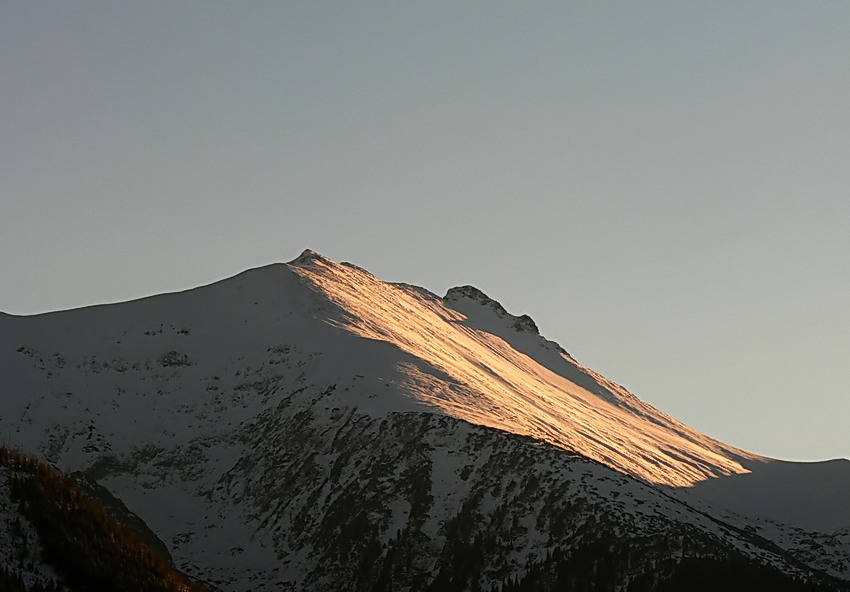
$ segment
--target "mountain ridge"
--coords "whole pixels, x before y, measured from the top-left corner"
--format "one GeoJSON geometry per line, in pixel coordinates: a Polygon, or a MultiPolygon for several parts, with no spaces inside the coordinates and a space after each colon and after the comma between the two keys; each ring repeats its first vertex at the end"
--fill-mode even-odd
{"type": "MultiPolygon", "coordinates": [[[[493,545],[466,580],[494,586],[507,573],[525,577],[540,570],[555,579],[559,564],[590,544],[603,545],[589,525],[598,520],[631,541],[645,536],[674,571],[690,547],[662,549],[664,536],[684,537],[719,558],[731,552],[802,578],[809,571],[850,579],[850,516],[843,495],[850,485],[846,464],[821,465],[835,496],[820,507],[799,507],[798,499],[818,499],[804,482],[785,499],[774,490],[775,508],[761,502],[765,492],[799,480],[800,466],[750,454],[697,433],[575,361],[562,347],[531,331],[478,289],[450,290],[444,299],[414,285],[385,283],[361,268],[307,251],[291,262],[263,266],[192,290],[27,317],[0,316],[0,373],[4,378],[0,432],[8,442],[109,491],[164,542],[180,570],[223,590],[275,588],[278,577],[310,590],[331,589],[341,581],[319,577],[324,564],[341,578],[362,561],[381,561],[411,591],[472,549],[477,536],[493,545]],[[356,532],[370,533],[346,552],[345,541],[356,532]],[[422,563],[409,556],[420,548],[422,563]],[[561,560],[545,559],[557,549],[561,560]]],[[[627,547],[616,552],[619,587],[660,568],[649,555],[639,561],[641,573],[630,572],[627,547]]],[[[374,583],[383,577],[369,566],[361,580],[374,583]]]]}
{"type": "MultiPolygon", "coordinates": [[[[419,293],[385,284],[361,268],[343,266],[323,257],[311,255],[304,266],[299,258],[289,265],[315,289],[346,312],[346,320],[339,323],[347,330],[368,338],[392,343],[404,351],[427,358],[428,362],[456,379],[451,385],[412,386],[422,398],[451,413],[466,413],[460,416],[476,423],[541,437],[570,449],[570,437],[563,428],[579,431],[582,445],[591,440],[597,443],[577,448],[581,452],[652,481],[671,484],[690,484],[711,475],[745,472],[737,458],[760,458],[703,436],[650,407],[623,389],[561,354],[562,347],[553,357],[546,346],[549,342],[526,343],[525,351],[536,350],[531,358],[516,355],[509,342],[517,341],[515,334],[499,331],[488,322],[486,329],[458,330],[470,317],[449,306],[467,300],[453,299],[441,306],[434,301],[420,299],[419,293]],[[627,414],[611,408],[592,428],[557,410],[556,405],[581,406],[589,413],[598,413],[599,392],[608,394],[606,403],[627,408],[635,414],[627,414]],[[672,457],[661,450],[665,444],[644,440],[655,429],[653,425],[673,430],[677,441],[695,461],[672,457]],[[644,456],[625,457],[616,445],[622,432],[621,425],[641,422],[641,429],[630,435],[644,456]],[[504,405],[493,392],[508,400],[511,411],[524,410],[520,417],[506,419],[498,416],[498,409],[504,405]],[[469,385],[486,397],[466,406],[462,388],[469,385]],[[585,384],[597,385],[595,394],[570,380],[575,376],[586,376],[585,384]],[[549,357],[547,363],[537,367],[540,354],[549,357]],[[438,341],[444,349],[447,343],[451,352],[431,346],[438,341]],[[490,412],[482,412],[482,404],[492,405],[490,412]],[[443,396],[434,396],[435,389],[440,389],[443,396]],[[602,424],[601,419],[620,424],[602,424]],[[436,327],[442,332],[435,340],[436,327]],[[537,425],[522,425],[525,420],[537,425]],[[564,401],[564,392],[571,398],[564,401]]],[[[484,306],[490,309],[492,300],[488,298],[484,306]]]]}

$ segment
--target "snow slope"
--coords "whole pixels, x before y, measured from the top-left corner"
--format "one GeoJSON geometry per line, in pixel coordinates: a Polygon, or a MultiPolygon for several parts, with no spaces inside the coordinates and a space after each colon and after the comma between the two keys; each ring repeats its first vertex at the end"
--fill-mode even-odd
{"type": "MultiPolygon", "coordinates": [[[[383,434],[378,425],[414,413],[466,422],[548,442],[572,459],[578,454],[643,482],[641,499],[661,495],[658,513],[681,513],[689,524],[696,520],[690,506],[714,513],[721,506],[731,524],[754,529],[794,551],[810,540],[830,548],[827,564],[813,556],[808,563],[836,575],[850,577],[850,541],[840,532],[824,542],[809,531],[831,532],[848,526],[844,493],[850,485],[846,463],[826,466],[824,480],[837,494],[801,508],[805,487],[792,500],[760,503],[766,488],[749,486],[773,461],[718,442],[674,420],[574,360],[561,347],[541,337],[531,318],[513,316],[474,287],[459,287],[441,298],[419,287],[384,283],[362,269],[307,251],[294,261],[251,270],[209,286],[122,303],[26,317],[0,315],[0,434],[5,442],[45,458],[67,472],[79,471],[117,496],[157,534],[182,569],[224,589],[275,589],[275,577],[298,582],[322,555],[306,543],[323,521],[314,504],[332,506],[370,460],[350,460],[336,442],[346,433],[383,434]],[[305,474],[314,474],[320,486],[309,494],[286,486],[305,474]],[[280,471],[277,481],[262,478],[280,471]]],[[[469,501],[451,496],[465,469],[438,447],[430,447],[434,506],[417,531],[439,550],[441,520],[469,501]]],[[[410,526],[411,499],[396,493],[381,536],[410,526]]],[[[797,463],[786,463],[782,480],[802,474],[797,463]]],[[[354,443],[367,454],[378,435],[354,443]]],[[[388,474],[382,478],[403,488],[403,475],[388,474]]]]}
{"type": "Polygon", "coordinates": [[[401,365],[406,377],[404,389],[448,414],[475,423],[541,439],[588,456],[614,468],[655,483],[683,486],[712,477],[746,472],[740,461],[760,458],[718,442],[674,420],[576,362],[554,344],[541,339],[531,319],[513,317],[478,291],[452,289],[444,300],[416,288],[385,283],[358,267],[333,262],[310,251],[292,263],[291,269],[346,313],[332,321],[338,326],[362,337],[386,343],[432,367],[425,371],[415,365],[401,365]]]}

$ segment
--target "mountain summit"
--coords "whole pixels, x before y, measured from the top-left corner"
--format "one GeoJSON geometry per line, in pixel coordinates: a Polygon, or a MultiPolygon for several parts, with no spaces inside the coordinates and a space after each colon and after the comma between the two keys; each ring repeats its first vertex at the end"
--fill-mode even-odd
{"type": "MultiPolygon", "coordinates": [[[[764,569],[792,578],[850,578],[850,462],[784,463],[739,450],[683,425],[581,364],[556,343],[544,339],[531,317],[514,314],[473,286],[452,287],[443,298],[413,285],[385,283],[361,268],[307,250],[290,263],[264,266],[200,288],[127,302],[25,317],[0,315],[0,430],[5,442],[68,473],[173,558],[178,569],[218,590],[388,590],[511,589],[512,583],[534,581],[538,590],[570,589],[561,576],[584,582],[606,572],[605,589],[654,589],[664,583],[716,572],[715,561],[753,575],[764,569]]],[[[0,535],[12,537],[16,503],[0,478],[0,535]]]]}

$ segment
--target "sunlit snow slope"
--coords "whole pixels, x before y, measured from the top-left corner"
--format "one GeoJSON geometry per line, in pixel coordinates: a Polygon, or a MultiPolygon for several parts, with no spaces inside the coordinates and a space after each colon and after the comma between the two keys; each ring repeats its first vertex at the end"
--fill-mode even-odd
{"type": "MultiPolygon", "coordinates": [[[[307,251],[291,263],[264,266],[206,286],[132,301],[25,317],[0,314],[0,437],[4,442],[98,485],[138,516],[170,552],[178,569],[228,590],[279,590],[275,581],[305,581],[309,574],[328,574],[321,533],[338,527],[351,512],[332,509],[351,500],[349,486],[361,479],[377,497],[369,515],[382,542],[404,528],[430,542],[430,562],[442,552],[445,525],[466,505],[471,466],[489,466],[489,452],[476,452],[480,433],[529,435],[552,443],[556,448],[526,442],[529,450],[569,450],[557,464],[580,462],[609,479],[608,468],[649,481],[638,488],[658,501],[658,512],[681,521],[721,519],[742,532],[755,532],[814,567],[845,578],[850,571],[850,460],[805,464],[778,462],[735,449],[682,425],[580,364],[556,344],[542,338],[529,316],[514,316],[473,286],[454,287],[442,298],[418,287],[383,282],[360,268],[307,251]],[[419,439],[417,424],[450,427],[453,435],[409,449],[419,439]],[[413,513],[417,491],[426,492],[427,505],[413,513]],[[386,456],[372,454],[377,441],[385,442],[386,456]],[[468,432],[466,422],[485,426],[468,432]],[[585,463],[584,456],[608,466],[585,463]]],[[[549,551],[532,544],[514,559],[518,566],[549,551]]],[[[558,501],[568,490],[565,481],[539,493],[558,501]]],[[[526,479],[512,469],[501,476],[505,489],[526,479]]],[[[632,501],[619,490],[610,494],[643,509],[648,495],[632,501]]],[[[512,501],[477,500],[487,512],[512,501]]],[[[547,524],[536,521],[528,532],[547,532],[547,524]]],[[[496,457],[501,470],[515,460],[496,457]]]]}
{"type": "Polygon", "coordinates": [[[288,265],[317,291],[338,306],[343,314],[328,321],[363,338],[385,342],[430,366],[400,362],[404,390],[449,415],[475,423],[541,439],[588,456],[614,468],[654,483],[687,486],[711,477],[748,472],[740,463],[760,458],[712,439],[651,407],[618,386],[579,364],[557,345],[542,338],[529,317],[514,317],[473,287],[454,288],[442,299],[418,287],[386,283],[354,265],[336,263],[309,250],[288,265]]]}

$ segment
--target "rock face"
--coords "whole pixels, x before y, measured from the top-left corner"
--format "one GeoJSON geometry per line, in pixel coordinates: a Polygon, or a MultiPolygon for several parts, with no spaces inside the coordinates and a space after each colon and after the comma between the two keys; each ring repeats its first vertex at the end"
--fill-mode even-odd
{"type": "MultiPolygon", "coordinates": [[[[757,515],[728,502],[734,491],[720,485],[704,496],[692,484],[730,482],[771,461],[710,439],[667,416],[575,361],[560,346],[542,338],[530,317],[515,317],[474,287],[454,288],[442,299],[418,287],[384,283],[360,268],[307,251],[293,262],[257,269],[206,287],[124,303],[29,317],[0,316],[0,371],[4,377],[0,431],[8,443],[59,467],[121,511],[122,519],[168,551],[178,569],[218,590],[390,590],[557,589],[642,590],[685,589],[693,582],[717,581],[717,589],[744,589],[752,581],[776,581],[775,589],[797,589],[793,579],[815,579],[829,589],[841,589],[850,574],[850,545],[836,500],[818,515],[835,529],[811,527],[804,516],[757,515]]],[[[829,470],[830,483],[850,487],[840,467],[829,470]]]]}

